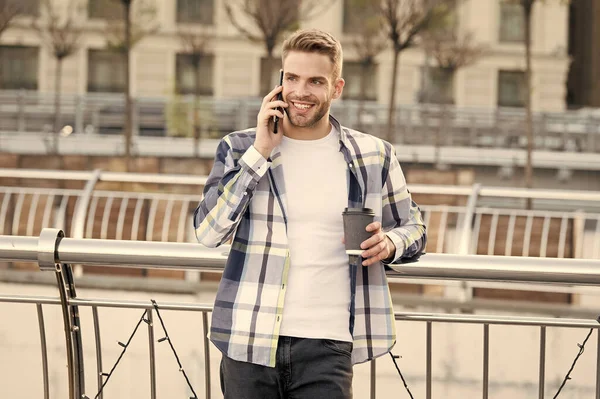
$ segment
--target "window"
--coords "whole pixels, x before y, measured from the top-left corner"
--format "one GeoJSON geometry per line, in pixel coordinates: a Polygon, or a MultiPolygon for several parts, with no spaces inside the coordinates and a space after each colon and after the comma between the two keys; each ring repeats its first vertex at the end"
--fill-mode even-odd
{"type": "Polygon", "coordinates": [[[281,63],[281,59],[277,57],[271,59],[265,57],[261,58],[260,73],[260,91],[259,95],[262,97],[271,91],[275,86],[279,84],[279,70],[282,68],[281,63]]]}
{"type": "Polygon", "coordinates": [[[120,1],[110,0],[89,0],[88,5],[88,15],[89,19],[117,20],[123,18],[123,8],[120,1]]]}
{"type": "Polygon", "coordinates": [[[498,106],[505,107],[523,107],[525,102],[526,89],[525,80],[525,73],[522,71],[499,71],[498,80],[498,106]]]}
{"type": "MultiPolygon", "coordinates": [[[[361,74],[363,73],[363,69],[360,63],[356,61],[346,61],[343,65],[342,73],[345,80],[345,85],[342,95],[342,99],[361,100],[361,74]]],[[[373,101],[377,99],[377,65],[371,64],[366,69],[364,77],[366,79],[365,84],[364,100],[373,101]]]]}
{"type": "Polygon", "coordinates": [[[126,72],[124,54],[117,52],[105,50],[88,50],[88,81],[87,88],[88,92],[124,92],[125,88],[126,72]]]}
{"type": "Polygon", "coordinates": [[[206,25],[213,25],[214,0],[177,0],[177,22],[182,23],[194,23],[206,25]]]}
{"type": "MultiPolygon", "coordinates": [[[[178,94],[195,94],[195,69],[193,63],[193,58],[191,54],[176,54],[176,81],[178,94]]],[[[199,75],[200,79],[199,84],[199,94],[209,96],[213,95],[213,69],[214,57],[211,55],[205,55],[200,58],[199,67],[199,75]]]]}
{"type": "Polygon", "coordinates": [[[499,36],[500,42],[523,42],[525,34],[524,19],[524,12],[522,6],[518,3],[509,3],[503,0],[500,4],[500,25],[499,36]]]}
{"type": "Polygon", "coordinates": [[[423,82],[425,86],[422,91],[421,102],[436,104],[454,104],[454,71],[450,69],[446,69],[437,67],[430,67],[425,69],[424,68],[424,73],[428,73],[423,82]]]}
{"type": "Polygon", "coordinates": [[[8,90],[17,90],[21,89],[30,90],[38,90],[38,65],[39,49],[36,47],[14,46],[0,46],[0,88],[8,90]]]}

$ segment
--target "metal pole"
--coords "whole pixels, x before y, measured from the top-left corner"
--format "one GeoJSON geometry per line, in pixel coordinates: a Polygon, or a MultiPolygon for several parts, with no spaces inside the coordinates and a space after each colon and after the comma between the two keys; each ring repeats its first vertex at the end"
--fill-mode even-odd
{"type": "Polygon", "coordinates": [[[596,375],[596,386],[595,399],[600,399],[600,333],[597,329],[596,331],[597,337],[597,354],[596,375]]]}
{"type": "Polygon", "coordinates": [[[64,231],[57,229],[43,229],[38,242],[37,258],[39,266],[41,270],[55,271],[60,296],[64,327],[67,356],[67,362],[69,381],[69,399],[77,399],[81,398],[85,388],[82,345],[78,309],[77,305],[73,306],[69,304],[69,300],[76,297],[71,271],[69,265],[65,264],[61,264],[58,254],[58,247],[60,242],[64,236],[64,231]]]}
{"type": "Polygon", "coordinates": [[[432,399],[432,322],[427,322],[426,327],[427,325],[426,332],[426,399],[432,399]]]}
{"type": "MultiPolygon", "coordinates": [[[[87,213],[92,193],[96,185],[100,178],[101,170],[96,169],[90,177],[82,191],[82,195],[78,198],[73,218],[72,236],[75,238],[84,238],[84,233],[85,217],[87,213]]],[[[83,270],[81,265],[75,265],[75,270],[74,272],[75,276],[80,277],[83,275],[83,270]]]]}
{"type": "Polygon", "coordinates": [[[471,241],[471,227],[473,222],[474,214],[478,199],[481,188],[481,184],[473,184],[472,191],[468,199],[464,216],[462,222],[460,226],[461,236],[458,253],[462,255],[467,255],[469,252],[469,244],[471,241]]]}
{"type": "Polygon", "coordinates": [[[150,367],[150,383],[151,399],[156,399],[156,369],[155,365],[156,361],[155,352],[154,331],[153,326],[153,310],[149,308],[146,312],[146,316],[148,321],[148,333],[149,345],[150,367]]]}
{"type": "Polygon", "coordinates": [[[95,343],[96,350],[97,380],[97,389],[99,393],[98,399],[103,399],[103,392],[101,391],[103,382],[103,373],[102,358],[101,341],[100,328],[98,310],[97,306],[93,306],[92,309],[94,329],[95,343]]]}
{"type": "Polygon", "coordinates": [[[484,324],[483,349],[483,399],[488,399],[489,381],[489,324],[484,324]]]}
{"type": "Polygon", "coordinates": [[[370,399],[376,399],[376,361],[374,358],[370,363],[370,399]]]}
{"type": "Polygon", "coordinates": [[[44,399],[49,399],[49,385],[48,368],[47,349],[44,318],[42,304],[36,304],[37,309],[39,326],[41,346],[42,364],[44,399]]]}
{"type": "Polygon", "coordinates": [[[81,397],[81,394],[78,388],[75,376],[76,374],[74,362],[75,360],[74,351],[71,332],[73,327],[71,324],[71,319],[69,310],[67,289],[62,276],[61,267],[58,263],[56,276],[59,289],[65,334],[66,347],[67,353],[67,361],[69,384],[69,399],[77,399],[81,397]]]}
{"type": "Polygon", "coordinates": [[[203,336],[204,353],[205,369],[205,399],[211,399],[211,384],[210,361],[210,348],[208,336],[208,321],[207,312],[202,312],[203,336]]]}
{"type": "MultiPolygon", "coordinates": [[[[79,263],[87,265],[114,266],[124,268],[174,269],[181,270],[189,269],[198,270],[201,264],[203,271],[222,271],[227,258],[228,247],[208,248],[198,244],[186,243],[64,238],[55,247],[49,247],[47,254],[44,245],[39,244],[48,233],[52,234],[57,229],[43,229],[41,237],[0,236],[0,259],[7,261],[34,261],[41,257],[49,257],[51,271],[55,270],[52,262],[56,253],[63,263],[79,263]]],[[[590,259],[571,259],[520,257],[508,256],[428,254],[421,256],[418,262],[409,262],[391,266],[393,270],[387,272],[388,278],[425,278],[522,282],[535,283],[551,283],[585,285],[600,285],[600,260],[590,259]]]]}
{"type": "Polygon", "coordinates": [[[545,366],[546,344],[546,327],[541,325],[540,330],[540,347],[539,370],[539,399],[544,399],[545,387],[545,366]]]}

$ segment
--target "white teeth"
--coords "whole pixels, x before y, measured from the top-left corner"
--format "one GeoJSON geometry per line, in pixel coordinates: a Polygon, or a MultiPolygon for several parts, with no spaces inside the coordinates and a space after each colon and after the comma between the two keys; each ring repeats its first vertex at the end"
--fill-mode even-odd
{"type": "Polygon", "coordinates": [[[311,105],[306,104],[302,104],[294,103],[294,105],[296,108],[303,109],[307,109],[311,107],[311,105]]]}

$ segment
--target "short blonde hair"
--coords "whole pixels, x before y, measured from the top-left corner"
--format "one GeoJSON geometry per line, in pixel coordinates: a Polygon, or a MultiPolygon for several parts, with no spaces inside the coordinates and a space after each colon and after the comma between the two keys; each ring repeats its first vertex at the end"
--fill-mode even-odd
{"type": "Polygon", "coordinates": [[[305,29],[296,31],[284,41],[282,52],[282,63],[290,52],[295,51],[327,55],[333,64],[333,77],[334,81],[341,77],[343,59],[343,55],[341,43],[329,33],[316,29],[305,29]]]}

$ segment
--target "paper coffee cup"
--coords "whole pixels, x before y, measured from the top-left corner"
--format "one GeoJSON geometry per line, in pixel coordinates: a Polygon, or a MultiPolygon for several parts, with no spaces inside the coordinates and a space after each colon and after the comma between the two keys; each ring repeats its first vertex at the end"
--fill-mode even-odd
{"type": "Polygon", "coordinates": [[[346,253],[349,255],[359,256],[364,250],[360,248],[361,243],[368,239],[372,236],[372,232],[366,231],[366,226],[373,222],[375,214],[373,210],[369,208],[345,208],[344,212],[342,213],[343,219],[346,253]]]}

